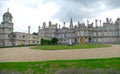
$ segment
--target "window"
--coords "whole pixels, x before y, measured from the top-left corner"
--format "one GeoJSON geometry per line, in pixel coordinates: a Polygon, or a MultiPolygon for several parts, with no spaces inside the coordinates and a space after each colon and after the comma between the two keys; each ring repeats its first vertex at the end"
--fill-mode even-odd
{"type": "Polygon", "coordinates": [[[64,34],[64,38],[66,38],[66,34],[64,34]]]}
{"type": "Polygon", "coordinates": [[[35,43],[35,41],[32,42],[35,43]]]}
{"type": "Polygon", "coordinates": [[[15,36],[17,35],[13,35],[13,38],[17,37],[15,36]]]}
{"type": "Polygon", "coordinates": [[[23,35],[23,38],[25,38],[25,35],[23,35]]]}

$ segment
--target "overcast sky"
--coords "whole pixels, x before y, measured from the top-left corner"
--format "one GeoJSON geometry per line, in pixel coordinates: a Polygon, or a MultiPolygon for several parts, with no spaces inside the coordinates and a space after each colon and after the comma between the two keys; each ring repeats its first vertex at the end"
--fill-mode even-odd
{"type": "Polygon", "coordinates": [[[108,17],[113,19],[113,21],[120,16],[120,0],[0,0],[0,21],[2,21],[2,16],[7,10],[8,7],[10,12],[13,15],[14,31],[25,32],[27,32],[28,26],[31,26],[31,32],[37,32],[38,30],[38,26],[42,26],[42,23],[45,22],[52,21],[53,23],[57,23],[63,26],[63,22],[69,22],[69,21],[72,16],[74,22],[81,21],[82,18],[82,22],[84,22],[88,19],[91,21],[89,22],[94,22],[93,18],[94,19],[101,19],[103,21],[108,17]]]}

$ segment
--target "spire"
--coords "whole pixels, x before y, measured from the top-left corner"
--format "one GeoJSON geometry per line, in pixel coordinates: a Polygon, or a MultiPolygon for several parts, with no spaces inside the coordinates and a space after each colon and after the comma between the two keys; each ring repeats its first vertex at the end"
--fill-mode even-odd
{"type": "Polygon", "coordinates": [[[7,12],[9,12],[9,8],[8,7],[7,12]]]}
{"type": "Polygon", "coordinates": [[[71,17],[70,22],[70,28],[73,28],[73,22],[71,17]]]}

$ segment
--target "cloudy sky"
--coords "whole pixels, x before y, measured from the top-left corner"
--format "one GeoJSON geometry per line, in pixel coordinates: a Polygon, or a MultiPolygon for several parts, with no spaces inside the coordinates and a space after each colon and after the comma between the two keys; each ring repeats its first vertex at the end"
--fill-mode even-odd
{"type": "MultiPolygon", "coordinates": [[[[93,18],[94,19],[101,19],[104,23],[104,20],[108,17],[113,19],[113,21],[120,16],[120,0],[0,0],[0,21],[2,21],[2,17],[3,13],[7,11],[7,9],[8,7],[10,12],[13,16],[14,28],[15,28],[14,31],[25,32],[27,32],[28,26],[31,26],[31,32],[37,32],[38,30],[38,26],[42,26],[42,23],[45,22],[52,21],[52,23],[57,23],[63,26],[62,22],[63,23],[64,22],[68,23],[71,17],[73,18],[74,24],[78,21],[84,22],[88,19],[91,21],[89,22],[94,22],[93,18]]],[[[68,26],[68,25],[69,24],[65,25],[68,26]]]]}

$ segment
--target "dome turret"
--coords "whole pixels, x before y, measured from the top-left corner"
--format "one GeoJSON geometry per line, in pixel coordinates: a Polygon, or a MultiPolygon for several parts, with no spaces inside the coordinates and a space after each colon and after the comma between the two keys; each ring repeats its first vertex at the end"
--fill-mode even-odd
{"type": "Polygon", "coordinates": [[[3,17],[6,16],[12,17],[12,15],[9,11],[9,10],[8,8],[7,13],[6,11],[3,15],[3,17]]]}
{"type": "Polygon", "coordinates": [[[12,18],[13,18],[11,13],[9,11],[9,7],[7,11],[7,13],[6,11],[3,15],[3,22],[7,22],[11,23],[12,22],[12,18]]]}

